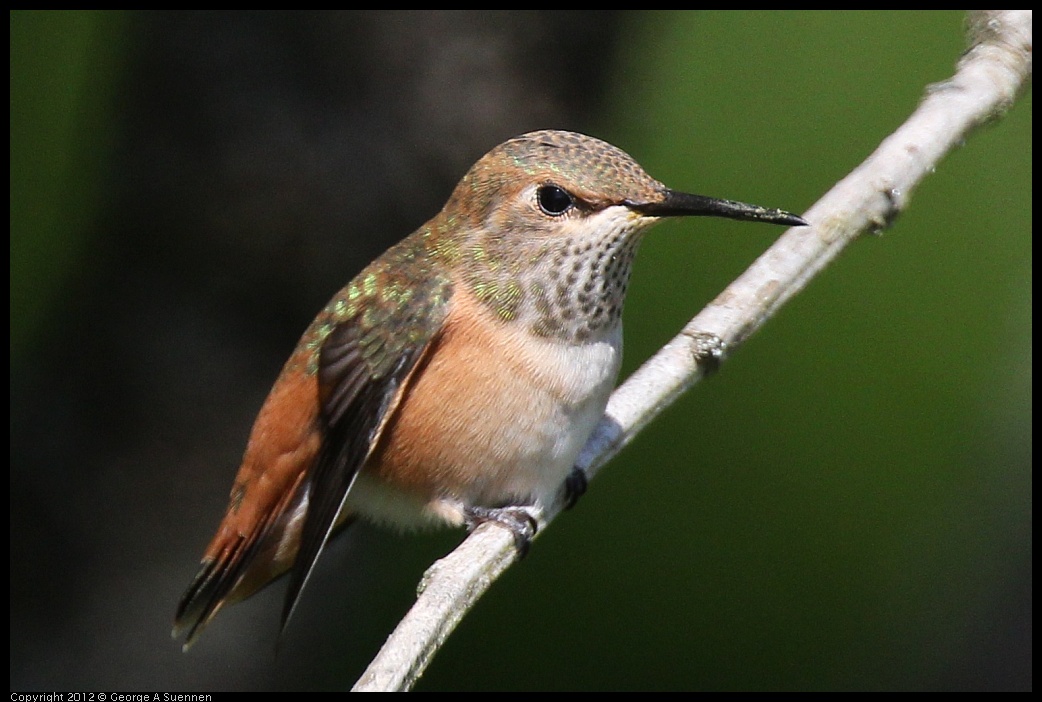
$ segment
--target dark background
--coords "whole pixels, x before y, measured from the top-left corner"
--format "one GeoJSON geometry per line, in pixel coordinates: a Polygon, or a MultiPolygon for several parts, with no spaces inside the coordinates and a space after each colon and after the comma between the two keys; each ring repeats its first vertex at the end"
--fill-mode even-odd
{"type": "MultiPolygon", "coordinates": [[[[863,158],[913,110],[926,85],[949,76],[963,45],[960,13],[14,13],[11,17],[11,688],[21,690],[347,689],[409,605],[422,570],[462,538],[455,532],[401,536],[362,526],[324,555],[276,657],[282,584],[222,613],[187,656],[168,635],[174,607],[222,513],[253,417],[299,334],[327,299],[368,261],[434,214],[470,163],[505,138],[536,128],[571,128],[607,139],[634,155],[652,175],[679,189],[802,211],[863,158]]],[[[1028,689],[1031,685],[1031,94],[995,126],[975,135],[927,179],[893,229],[857,243],[713,377],[673,407],[603,472],[577,509],[561,517],[462,623],[420,683],[419,689],[1028,689]]],[[[660,226],[641,248],[626,313],[628,374],[771,243],[779,230],[723,221],[693,221],[660,226]]]]}

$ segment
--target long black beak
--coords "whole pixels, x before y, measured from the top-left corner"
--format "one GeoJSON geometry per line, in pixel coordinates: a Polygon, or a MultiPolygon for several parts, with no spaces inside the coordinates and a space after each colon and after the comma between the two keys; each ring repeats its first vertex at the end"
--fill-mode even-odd
{"type": "Polygon", "coordinates": [[[699,216],[721,217],[746,221],[755,221],[794,226],[809,226],[809,223],[797,215],[777,209],[771,209],[739,202],[679,192],[667,189],[662,200],[654,202],[637,202],[627,201],[625,206],[644,215],[660,217],[699,216]]]}

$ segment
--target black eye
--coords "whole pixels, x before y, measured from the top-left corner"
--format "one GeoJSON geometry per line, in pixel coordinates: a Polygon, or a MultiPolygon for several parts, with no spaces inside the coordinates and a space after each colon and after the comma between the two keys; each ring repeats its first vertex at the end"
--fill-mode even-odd
{"type": "Polygon", "coordinates": [[[558,216],[566,212],[574,206],[574,202],[571,195],[563,189],[555,185],[544,185],[539,188],[537,192],[538,203],[542,211],[547,214],[553,216],[558,216]]]}

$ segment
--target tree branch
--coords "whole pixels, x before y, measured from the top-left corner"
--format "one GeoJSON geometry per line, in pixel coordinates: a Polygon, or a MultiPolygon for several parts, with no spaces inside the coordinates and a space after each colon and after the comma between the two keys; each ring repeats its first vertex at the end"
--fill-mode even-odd
{"type": "MultiPolygon", "coordinates": [[[[644,427],[691,386],[719,364],[862,233],[877,233],[887,228],[907,205],[912,191],[949,151],[962,143],[973,129],[1002,116],[1031,77],[1032,11],[976,11],[968,14],[969,49],[958,61],[956,73],[949,80],[927,86],[920,107],[860,165],[803,215],[813,226],[789,230],[748,269],[613,393],[601,422],[580,454],[577,464],[591,477],[644,427]]],[[[459,547],[430,567],[419,584],[417,600],[354,687],[355,691],[404,690],[411,688],[460,619],[507,567],[517,560],[513,536],[506,530],[489,523],[474,531],[459,547]]],[[[560,504],[544,514],[534,514],[542,531],[560,510],[560,504]]]]}

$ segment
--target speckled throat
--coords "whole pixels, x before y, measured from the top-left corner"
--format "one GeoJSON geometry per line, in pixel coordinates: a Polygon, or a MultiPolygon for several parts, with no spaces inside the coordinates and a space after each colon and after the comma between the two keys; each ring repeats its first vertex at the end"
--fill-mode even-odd
{"type": "Polygon", "coordinates": [[[581,213],[570,221],[560,222],[558,231],[535,237],[517,251],[517,240],[506,242],[494,236],[481,237],[481,256],[472,257],[464,275],[464,281],[479,300],[483,302],[505,323],[524,325],[534,336],[572,343],[584,343],[602,338],[619,324],[635,255],[644,231],[657,220],[636,215],[623,206],[616,205],[593,213],[581,213]]]}

